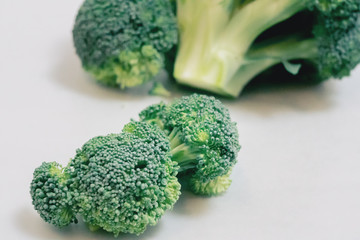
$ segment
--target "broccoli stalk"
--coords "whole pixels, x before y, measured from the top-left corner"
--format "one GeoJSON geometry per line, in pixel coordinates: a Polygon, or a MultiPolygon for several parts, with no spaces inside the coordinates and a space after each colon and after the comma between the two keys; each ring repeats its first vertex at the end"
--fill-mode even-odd
{"type": "Polygon", "coordinates": [[[255,76],[272,66],[279,63],[287,63],[291,60],[300,59],[306,60],[318,65],[319,75],[323,78],[335,77],[340,78],[349,74],[350,70],[360,61],[360,53],[354,43],[360,44],[359,19],[360,4],[357,0],[341,1],[325,0],[321,1],[309,0],[254,0],[250,1],[228,0],[207,0],[185,1],[177,0],[177,14],[180,36],[180,42],[175,63],[174,76],[179,83],[207,90],[218,94],[230,96],[237,96],[248,82],[255,76]],[[315,16],[315,22],[309,33],[299,28],[298,33],[289,35],[286,31],[259,42],[258,37],[272,27],[287,20],[297,14],[306,10],[315,16]],[[333,59],[334,66],[329,67],[328,58],[333,59]],[[357,56],[349,59],[351,53],[357,56]]]}
{"type": "MultiPolygon", "coordinates": [[[[277,64],[282,63],[286,64],[287,61],[301,58],[310,61],[316,61],[317,51],[316,41],[312,39],[307,39],[298,41],[296,37],[291,37],[278,42],[274,41],[264,44],[257,44],[251,48],[247,54],[246,58],[247,63],[242,65],[230,79],[227,86],[228,92],[231,96],[236,96],[245,86],[245,85],[259,73],[277,64]]],[[[297,75],[296,71],[293,75],[297,75]]]]}
{"type": "MultiPolygon", "coordinates": [[[[182,172],[196,167],[199,154],[202,154],[200,148],[195,145],[191,146],[188,145],[183,142],[182,137],[182,132],[178,128],[174,128],[169,135],[170,145],[172,157],[172,160],[178,163],[179,167],[179,172],[182,172]]],[[[207,138],[209,137],[208,135],[207,138]]],[[[205,138],[204,141],[205,143],[205,138]]]]}

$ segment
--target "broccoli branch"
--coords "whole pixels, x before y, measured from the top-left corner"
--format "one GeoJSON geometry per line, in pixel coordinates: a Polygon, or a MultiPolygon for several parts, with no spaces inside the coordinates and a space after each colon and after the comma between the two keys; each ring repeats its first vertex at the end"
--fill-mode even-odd
{"type": "Polygon", "coordinates": [[[231,96],[235,96],[240,93],[244,86],[252,80],[255,76],[274,65],[287,61],[299,59],[304,59],[311,61],[316,59],[318,53],[317,42],[313,39],[298,40],[294,37],[276,42],[269,41],[270,43],[263,44],[263,43],[254,45],[247,53],[245,59],[244,64],[240,66],[235,74],[226,82],[224,82],[224,87],[231,96]]]}
{"type": "MultiPolygon", "coordinates": [[[[245,76],[252,76],[261,70],[275,64],[274,61],[269,58],[260,62],[258,66],[252,64],[247,55],[253,43],[258,36],[267,29],[289,18],[298,12],[304,10],[307,6],[308,1],[292,0],[259,0],[248,2],[244,5],[239,5],[235,11],[229,11],[229,6],[220,5],[225,1],[214,0],[210,1],[206,0],[201,0],[197,1],[178,1],[178,7],[179,21],[181,32],[180,47],[175,66],[174,75],[178,82],[195,87],[201,88],[224,95],[235,96],[239,95],[239,89],[236,93],[232,88],[234,84],[228,85],[235,76],[243,69],[248,73],[244,73],[245,76]],[[185,11],[191,6],[195,9],[203,9],[194,15],[185,11]],[[188,22],[190,14],[197,17],[191,19],[192,23],[188,22]]],[[[237,86],[237,89],[242,88],[237,86]]]]}
{"type": "Polygon", "coordinates": [[[200,153],[199,149],[195,147],[190,147],[184,143],[183,142],[181,138],[181,131],[176,128],[174,129],[173,129],[169,135],[170,144],[171,150],[172,160],[177,162],[180,168],[179,171],[182,172],[192,168],[195,168],[197,164],[197,159],[200,153]]]}

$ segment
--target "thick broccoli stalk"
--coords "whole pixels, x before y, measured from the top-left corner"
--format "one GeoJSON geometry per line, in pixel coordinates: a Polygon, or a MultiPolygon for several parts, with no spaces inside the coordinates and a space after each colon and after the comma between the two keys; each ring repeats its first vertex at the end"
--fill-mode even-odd
{"type": "Polygon", "coordinates": [[[98,0],[85,0],[79,11],[75,21],[73,32],[73,37],[76,51],[82,62],[84,69],[90,73],[97,80],[101,83],[110,86],[124,88],[138,86],[152,79],[164,65],[164,54],[173,47],[177,40],[177,29],[176,20],[170,4],[167,0],[110,0],[106,1],[98,0]]]}
{"type": "Polygon", "coordinates": [[[180,36],[180,41],[174,71],[174,77],[180,83],[228,96],[237,96],[251,79],[265,70],[282,62],[289,71],[290,60],[299,60],[311,62],[318,70],[318,78],[325,80],[332,77],[339,78],[349,75],[351,70],[360,62],[360,51],[358,47],[360,43],[360,2],[356,0],[343,1],[333,0],[252,0],[247,1],[233,0],[207,0],[185,1],[177,0],[177,14],[180,36]],[[267,34],[264,40],[263,34],[302,13],[306,13],[312,21],[304,22],[304,27],[298,21],[294,29],[288,28],[267,34]]]}
{"type": "Polygon", "coordinates": [[[195,193],[206,195],[213,195],[218,194],[226,190],[229,185],[229,181],[225,181],[230,171],[236,162],[237,154],[240,148],[238,140],[238,134],[236,126],[231,120],[228,110],[221,102],[213,97],[194,94],[188,97],[183,97],[168,104],[163,103],[152,105],[140,113],[140,119],[143,121],[149,121],[159,126],[169,136],[172,156],[172,160],[176,162],[179,166],[179,177],[186,177],[191,176],[190,180],[190,184],[195,193]],[[215,180],[221,176],[222,180],[215,180]],[[216,183],[222,185],[216,187],[216,183]],[[213,191],[209,190],[213,187],[213,191]]]}
{"type": "Polygon", "coordinates": [[[158,127],[143,123],[130,122],[124,129],[123,133],[96,137],[84,144],[66,168],[66,186],[71,200],[65,199],[56,196],[68,196],[57,189],[61,189],[64,180],[57,180],[54,185],[54,176],[58,176],[62,171],[56,171],[56,175],[43,173],[48,164],[44,164],[40,169],[35,171],[31,192],[35,207],[40,213],[42,218],[46,221],[57,226],[64,226],[74,221],[74,216],[70,213],[75,213],[82,217],[91,230],[103,229],[117,236],[120,232],[138,234],[142,234],[149,225],[155,225],[166,210],[171,209],[180,194],[180,185],[176,177],[178,165],[170,159],[170,144],[163,132],[158,127]],[[60,204],[49,198],[53,196],[61,200],[60,204]],[[67,214],[61,214],[64,208],[67,214]],[[54,189],[55,195],[49,190],[54,189]],[[59,218],[64,215],[66,220],[59,218]],[[50,207],[42,208],[46,204],[50,207]],[[43,195],[50,196],[44,199],[43,195]],[[48,214],[49,208],[53,210],[48,214]],[[50,184],[38,184],[44,182],[50,184]]]}

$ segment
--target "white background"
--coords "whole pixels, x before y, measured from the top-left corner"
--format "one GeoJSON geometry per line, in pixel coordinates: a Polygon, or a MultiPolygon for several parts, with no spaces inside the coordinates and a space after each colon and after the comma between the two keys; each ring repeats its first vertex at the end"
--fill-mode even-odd
{"type": "MultiPolygon", "coordinates": [[[[319,86],[270,88],[260,89],[246,94],[235,100],[224,100],[239,128],[242,149],[239,155],[239,162],[233,173],[233,184],[225,195],[213,198],[201,198],[185,192],[174,208],[165,215],[157,226],[149,228],[144,235],[137,237],[126,234],[120,235],[119,239],[199,239],[292,240],[296,239],[317,240],[360,240],[360,67],[350,77],[339,81],[331,80],[319,86]]],[[[149,104],[158,102],[162,99],[144,94],[145,90],[126,92],[108,89],[97,85],[84,73],[72,45],[71,31],[75,15],[81,1],[18,0],[10,1],[0,0],[0,148],[1,169],[0,178],[0,239],[38,240],[49,239],[69,240],[78,239],[113,239],[112,234],[88,232],[83,223],[59,230],[43,222],[32,206],[29,191],[33,170],[44,161],[57,161],[65,165],[74,154],[76,149],[91,137],[119,131],[130,118],[136,118],[139,111],[149,104]]],[[[189,93],[183,90],[177,90],[175,96],[189,93]]]]}

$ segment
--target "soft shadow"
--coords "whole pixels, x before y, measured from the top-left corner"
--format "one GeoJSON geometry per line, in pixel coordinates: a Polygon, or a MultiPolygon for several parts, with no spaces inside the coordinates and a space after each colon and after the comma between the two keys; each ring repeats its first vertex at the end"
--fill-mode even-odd
{"type": "Polygon", "coordinates": [[[270,116],[276,114],[287,112],[319,112],[327,110],[333,106],[333,99],[332,97],[336,91],[333,86],[331,80],[317,85],[311,84],[277,84],[269,86],[270,85],[260,85],[253,89],[247,90],[241,94],[237,99],[221,99],[225,104],[231,108],[235,108],[235,107],[243,112],[247,112],[262,116],[270,116]]]}
{"type": "Polygon", "coordinates": [[[25,234],[30,235],[37,239],[42,240],[54,239],[63,240],[109,240],[118,239],[133,240],[141,238],[142,239],[154,239],[154,237],[161,227],[161,220],[157,225],[153,227],[149,227],[140,237],[132,234],[121,234],[116,238],[110,233],[103,230],[92,232],[86,227],[85,223],[81,221],[77,224],[73,224],[67,227],[59,229],[47,223],[46,224],[34,210],[29,208],[25,208],[20,210],[16,216],[15,221],[16,224],[25,234]]]}
{"type": "Polygon", "coordinates": [[[279,80],[278,82],[249,84],[240,95],[239,97],[234,98],[226,97],[200,90],[178,84],[172,78],[166,84],[176,98],[185,95],[189,95],[195,92],[201,94],[211,95],[216,97],[228,106],[243,110],[245,112],[253,113],[257,115],[270,115],[292,111],[314,112],[328,110],[333,104],[332,97],[337,90],[333,87],[334,80],[328,80],[322,83],[301,82],[299,83],[295,82],[287,83],[284,81],[279,80]]]}
{"type": "Polygon", "coordinates": [[[185,95],[189,95],[195,92],[209,94],[209,93],[177,84],[175,80],[169,76],[165,70],[161,71],[153,80],[143,85],[133,88],[123,90],[102,85],[98,83],[87,73],[82,68],[80,60],[76,54],[71,39],[60,44],[55,48],[59,50],[57,54],[58,58],[58,61],[52,73],[52,77],[57,84],[66,89],[84,95],[101,99],[107,99],[111,100],[115,99],[124,100],[139,100],[139,98],[146,98],[150,96],[149,92],[153,85],[153,81],[161,82],[167,90],[168,89],[171,93],[170,99],[177,98],[185,95]]]}
{"type": "Polygon", "coordinates": [[[175,204],[173,210],[174,213],[188,216],[190,218],[193,216],[200,215],[204,213],[209,209],[210,205],[211,198],[209,197],[204,197],[196,195],[192,193],[187,190],[182,190],[182,191],[181,195],[179,199],[175,204]]]}
{"type": "MultiPolygon", "coordinates": [[[[170,78],[164,70],[154,80],[162,82],[167,89],[172,93],[170,99],[185,95],[189,95],[195,92],[210,95],[214,95],[228,105],[236,105],[243,110],[262,115],[268,115],[290,110],[311,111],[320,111],[328,109],[332,105],[331,96],[334,91],[331,86],[330,80],[318,85],[310,84],[284,84],[278,83],[272,84],[259,84],[255,86],[246,87],[240,97],[233,99],[220,96],[208,92],[177,84],[175,80],[170,78]]],[[[146,84],[138,87],[124,90],[114,88],[110,88],[99,84],[82,69],[80,61],[75,52],[71,39],[57,46],[59,59],[53,71],[52,76],[56,83],[69,90],[92,97],[103,99],[136,100],[148,97],[148,93],[152,86],[152,81],[146,84]]]]}

